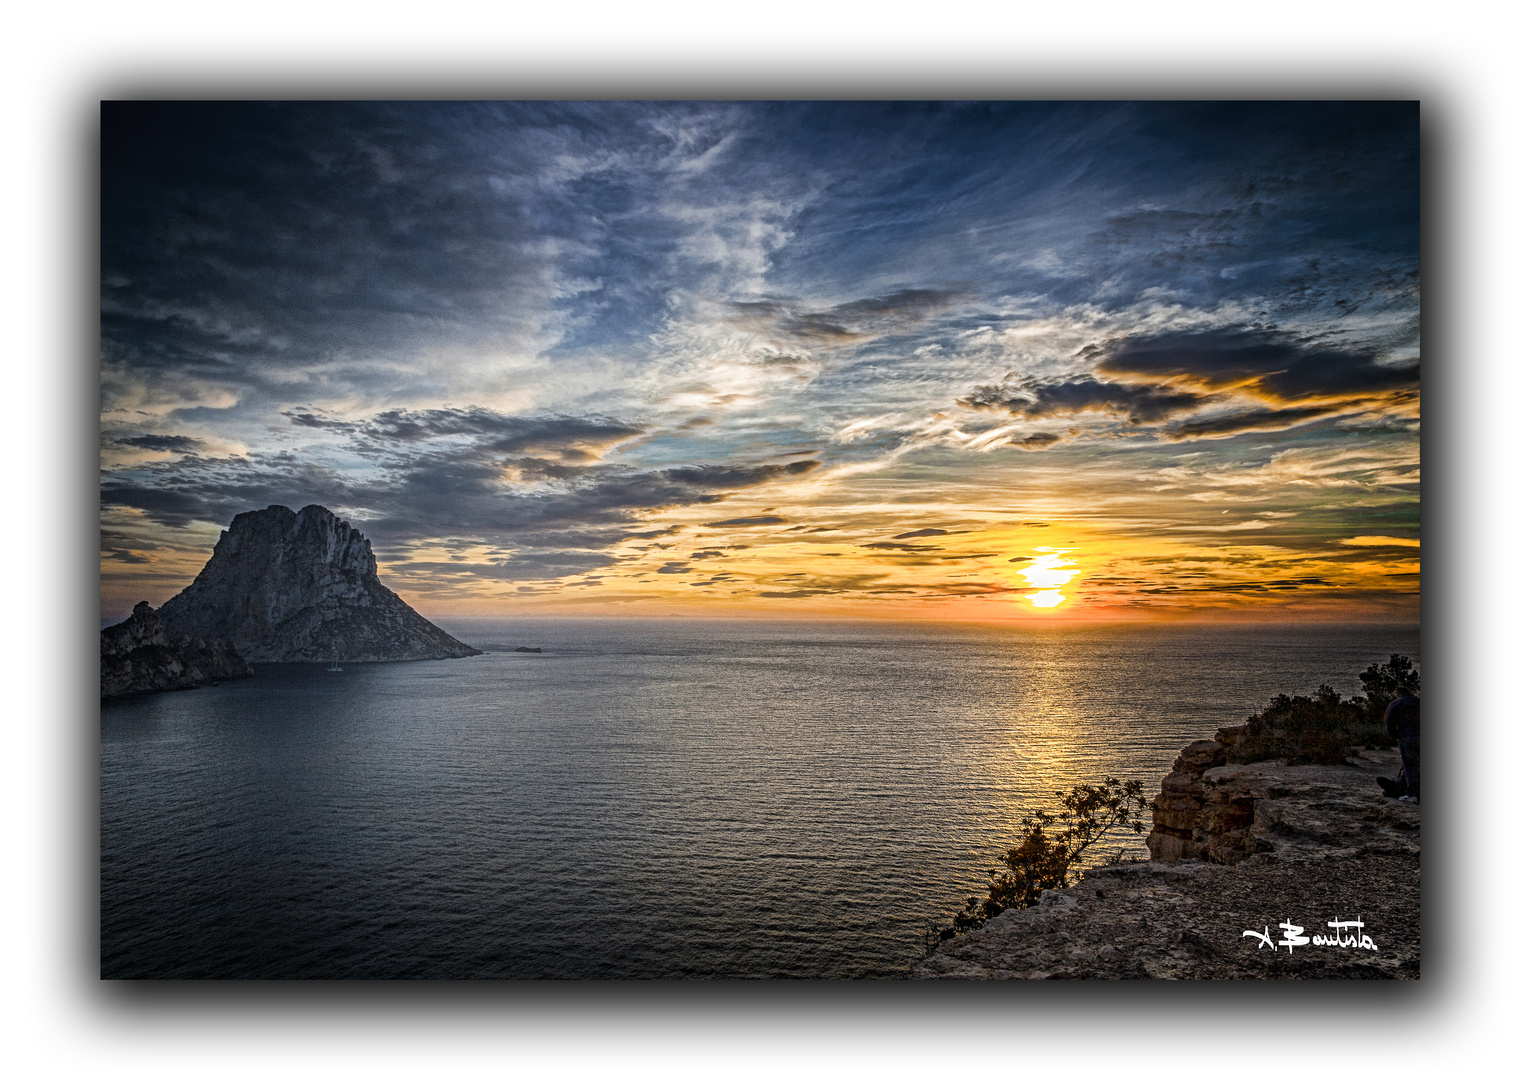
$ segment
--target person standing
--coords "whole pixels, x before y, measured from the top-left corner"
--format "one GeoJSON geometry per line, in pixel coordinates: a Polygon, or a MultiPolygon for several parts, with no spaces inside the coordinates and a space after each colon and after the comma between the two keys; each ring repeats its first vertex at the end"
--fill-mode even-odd
{"type": "Polygon", "coordinates": [[[1399,801],[1420,802],[1420,701],[1407,686],[1400,685],[1396,689],[1394,698],[1385,711],[1384,718],[1385,730],[1398,741],[1408,792],[1399,801]]]}

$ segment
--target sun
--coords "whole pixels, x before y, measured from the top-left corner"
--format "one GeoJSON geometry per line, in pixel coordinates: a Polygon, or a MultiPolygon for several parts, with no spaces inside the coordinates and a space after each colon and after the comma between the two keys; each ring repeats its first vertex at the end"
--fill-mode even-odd
{"type": "Polygon", "coordinates": [[[1063,557],[1077,549],[1040,547],[1033,550],[1044,553],[1034,558],[1028,567],[1018,571],[1036,591],[1025,595],[1033,607],[1047,609],[1056,607],[1068,599],[1059,589],[1081,573],[1074,561],[1063,557]]]}

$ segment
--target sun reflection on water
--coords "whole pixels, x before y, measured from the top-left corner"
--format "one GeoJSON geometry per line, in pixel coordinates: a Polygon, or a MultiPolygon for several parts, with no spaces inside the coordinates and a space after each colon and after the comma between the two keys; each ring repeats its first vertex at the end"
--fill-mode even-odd
{"type": "Polygon", "coordinates": [[[1059,589],[1080,573],[1080,569],[1070,569],[1076,562],[1062,557],[1077,549],[1042,547],[1033,550],[1044,553],[1034,558],[1028,567],[1018,571],[1036,591],[1025,595],[1035,608],[1054,608],[1068,599],[1059,589]]]}

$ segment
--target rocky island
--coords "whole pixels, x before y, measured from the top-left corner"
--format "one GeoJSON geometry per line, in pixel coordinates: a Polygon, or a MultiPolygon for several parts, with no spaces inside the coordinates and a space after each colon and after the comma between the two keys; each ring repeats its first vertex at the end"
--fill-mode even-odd
{"type": "Polygon", "coordinates": [[[1420,805],[1385,798],[1374,778],[1399,772],[1397,750],[1359,749],[1339,764],[1227,763],[1228,752],[1247,732],[1242,724],[1185,747],[1152,805],[1151,860],[1094,868],[1072,887],[1045,890],[1036,906],[1002,912],[978,929],[943,942],[912,970],[915,977],[942,979],[1416,979],[1420,969],[1420,805]]]}
{"type": "Polygon", "coordinates": [[[480,654],[429,622],[380,582],[369,539],[321,505],[308,505],[297,513],[282,505],[240,514],[221,535],[211,557],[194,582],[155,611],[145,602],[138,604],[129,620],[101,632],[101,697],[106,698],[153,690],[186,689],[252,674],[253,662],[365,662],[455,658],[480,654]]]}

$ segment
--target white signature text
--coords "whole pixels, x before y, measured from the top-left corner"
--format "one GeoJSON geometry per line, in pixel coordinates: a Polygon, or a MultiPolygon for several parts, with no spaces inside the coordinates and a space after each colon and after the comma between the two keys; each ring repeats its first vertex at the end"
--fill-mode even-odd
{"type": "Polygon", "coordinates": [[[1270,926],[1264,926],[1262,933],[1252,930],[1243,931],[1241,936],[1259,938],[1258,951],[1263,947],[1271,947],[1274,952],[1281,946],[1291,954],[1294,947],[1313,945],[1378,950],[1370,936],[1363,932],[1365,924],[1359,920],[1333,920],[1327,922],[1327,927],[1334,931],[1333,935],[1316,934],[1311,937],[1303,936],[1304,928],[1289,921],[1279,923],[1278,928],[1284,933],[1276,942],[1272,939],[1270,926]]]}

